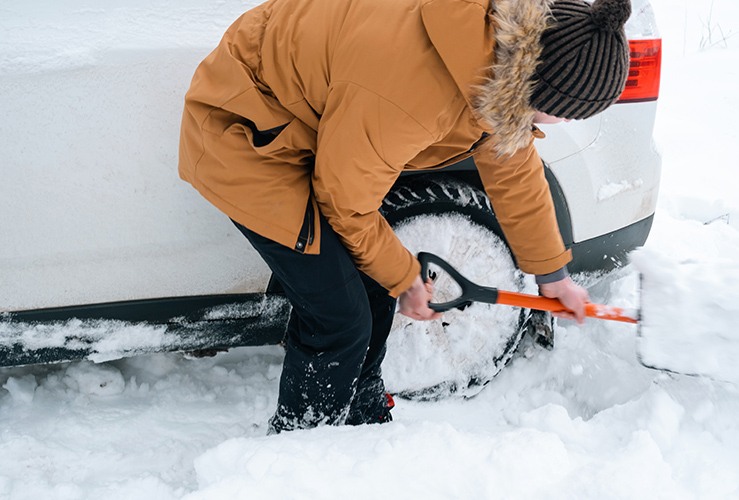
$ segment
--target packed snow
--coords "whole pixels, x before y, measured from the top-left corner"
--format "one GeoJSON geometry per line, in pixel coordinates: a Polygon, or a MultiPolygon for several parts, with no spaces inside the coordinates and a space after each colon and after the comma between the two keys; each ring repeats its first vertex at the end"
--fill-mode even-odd
{"type": "MultiPolygon", "coordinates": [[[[396,317],[383,368],[388,390],[394,393],[411,394],[442,384],[442,391],[452,391],[471,396],[481,389],[479,385],[499,372],[513,354],[507,349],[511,337],[520,338],[518,309],[481,304],[475,304],[463,311],[452,310],[444,314],[444,320],[430,323],[414,321],[400,315],[396,317]],[[476,382],[471,388],[466,385],[472,378],[476,382]]],[[[532,276],[526,276],[515,268],[509,252],[499,238],[460,215],[416,217],[397,228],[396,233],[414,255],[421,251],[444,255],[447,260],[469,279],[478,283],[493,284],[502,289],[533,293],[536,289],[532,276]],[[454,238],[438,236],[455,234],[454,238]]],[[[445,283],[442,276],[437,276],[434,282],[436,292],[451,292],[455,297],[435,298],[434,302],[444,302],[458,296],[459,287],[452,281],[445,283]]]]}
{"type": "MultiPolygon", "coordinates": [[[[436,401],[398,400],[392,424],[356,427],[327,427],[266,437],[266,422],[275,407],[282,356],[280,347],[242,348],[203,359],[177,354],[160,354],[99,363],[86,361],[54,365],[0,369],[0,499],[107,499],[354,498],[739,498],[739,386],[734,383],[651,370],[639,364],[640,342],[632,325],[590,319],[583,325],[560,321],[552,352],[527,344],[496,377],[472,399],[453,397],[436,401]]],[[[656,136],[665,160],[660,201],[650,239],[638,260],[640,268],[663,280],[662,290],[672,288],[686,314],[705,302],[713,306],[685,318],[684,329],[705,327],[707,321],[719,329],[727,346],[739,337],[736,298],[736,271],[739,260],[739,171],[733,146],[739,143],[735,120],[739,105],[739,5],[730,0],[653,0],[665,46],[656,136]],[[714,273],[694,272],[702,264],[714,273]]],[[[63,29],[66,17],[55,19],[44,5],[15,2],[0,7],[0,29],[18,44],[18,51],[0,50],[2,71],[26,71],[95,64],[100,47],[89,46],[90,32],[105,32],[107,48],[153,43],[187,46],[191,36],[212,44],[245,6],[225,0],[204,8],[183,2],[174,27],[167,25],[174,2],[126,2],[135,8],[104,8],[79,0],[74,5],[93,21],[74,32],[63,29]],[[32,37],[32,26],[45,26],[48,37],[32,37]],[[56,49],[46,51],[50,39],[56,49]]],[[[630,265],[589,288],[592,300],[629,308],[639,308],[639,276],[630,265]]],[[[477,313],[469,309],[470,328],[484,328],[473,323],[477,313]]]]}
{"type": "MultiPolygon", "coordinates": [[[[645,365],[687,374],[702,375],[739,384],[739,344],[737,332],[737,322],[739,318],[739,265],[736,254],[726,258],[697,259],[695,255],[687,260],[681,260],[673,255],[660,254],[653,250],[641,249],[633,253],[632,261],[641,274],[641,310],[638,352],[641,360],[645,365]]],[[[722,242],[728,252],[739,247],[739,240],[736,231],[731,231],[722,242]]]]}

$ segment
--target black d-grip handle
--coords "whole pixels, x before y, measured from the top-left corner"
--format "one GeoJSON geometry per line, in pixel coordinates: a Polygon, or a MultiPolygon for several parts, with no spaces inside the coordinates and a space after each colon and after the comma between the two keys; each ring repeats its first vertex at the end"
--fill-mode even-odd
{"type": "Polygon", "coordinates": [[[461,295],[453,300],[441,303],[430,302],[428,307],[436,312],[444,312],[454,308],[463,309],[475,301],[495,304],[498,299],[498,289],[480,286],[472,282],[459,273],[452,265],[440,257],[434,254],[426,252],[419,252],[417,257],[421,265],[421,276],[424,284],[429,277],[429,264],[434,264],[438,266],[448,273],[461,289],[461,295]]]}

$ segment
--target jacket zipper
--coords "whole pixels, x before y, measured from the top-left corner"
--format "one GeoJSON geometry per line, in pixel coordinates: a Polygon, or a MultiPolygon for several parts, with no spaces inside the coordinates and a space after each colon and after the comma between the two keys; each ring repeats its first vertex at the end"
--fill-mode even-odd
{"type": "Polygon", "coordinates": [[[314,215],[313,206],[309,198],[309,205],[307,210],[308,214],[308,246],[312,245],[314,241],[314,215]]]}
{"type": "Polygon", "coordinates": [[[301,253],[305,253],[309,245],[313,244],[314,238],[314,213],[311,199],[309,196],[303,223],[296,243],[294,249],[301,253]]]}

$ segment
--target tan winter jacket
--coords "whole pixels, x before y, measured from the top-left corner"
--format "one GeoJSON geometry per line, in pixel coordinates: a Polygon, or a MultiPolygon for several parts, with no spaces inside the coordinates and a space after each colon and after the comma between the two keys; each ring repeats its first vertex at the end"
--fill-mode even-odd
{"type": "Polygon", "coordinates": [[[301,252],[319,253],[317,211],[324,215],[354,257],[358,267],[387,288],[394,297],[408,289],[420,270],[417,260],[402,245],[378,211],[384,197],[404,169],[427,169],[467,156],[474,149],[476,163],[503,230],[523,272],[544,274],[556,271],[570,260],[557,228],[553,206],[541,161],[533,145],[532,112],[527,103],[527,93],[540,49],[537,42],[546,22],[548,0],[498,0],[491,5],[490,0],[271,0],[245,13],[229,28],[219,45],[198,67],[186,97],[180,144],[179,175],[228,216],[263,236],[301,252]]]}

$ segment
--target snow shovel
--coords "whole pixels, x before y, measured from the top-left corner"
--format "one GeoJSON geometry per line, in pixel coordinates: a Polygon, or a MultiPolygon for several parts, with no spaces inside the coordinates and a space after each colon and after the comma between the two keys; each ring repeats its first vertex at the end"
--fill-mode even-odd
{"type": "MultiPolygon", "coordinates": [[[[640,363],[651,369],[694,376],[703,376],[711,379],[739,384],[739,336],[736,332],[736,306],[730,307],[733,297],[697,297],[685,292],[686,298],[680,298],[675,285],[676,275],[683,274],[689,275],[698,290],[708,288],[698,283],[706,269],[691,270],[690,266],[670,267],[653,256],[637,252],[636,265],[641,272],[641,308],[637,310],[592,303],[586,305],[586,317],[629,323],[637,325],[637,355],[640,363]],[[651,308],[648,314],[644,314],[645,304],[651,308]],[[652,292],[644,291],[651,286],[652,292]]],[[[435,294],[428,307],[437,312],[444,312],[454,308],[462,309],[474,302],[507,305],[552,312],[568,311],[558,300],[482,286],[468,280],[445,260],[431,253],[419,252],[418,257],[421,264],[422,279],[434,279],[435,294]]],[[[734,272],[739,278],[739,267],[734,272]]],[[[725,266],[721,272],[728,272],[725,266]]]]}
{"type": "MultiPolygon", "coordinates": [[[[437,266],[453,280],[452,291],[448,290],[449,286],[447,281],[447,293],[445,302],[430,302],[428,307],[437,312],[444,312],[454,308],[462,309],[473,302],[506,305],[551,312],[561,312],[568,311],[559,300],[528,294],[500,290],[490,287],[482,286],[472,282],[459,273],[453,266],[437,255],[425,252],[419,252],[418,257],[422,267],[421,273],[424,280],[431,275],[438,276],[439,272],[435,272],[430,266],[437,266]]],[[[585,313],[587,317],[638,324],[638,311],[599,304],[587,303],[585,313]]]]}

